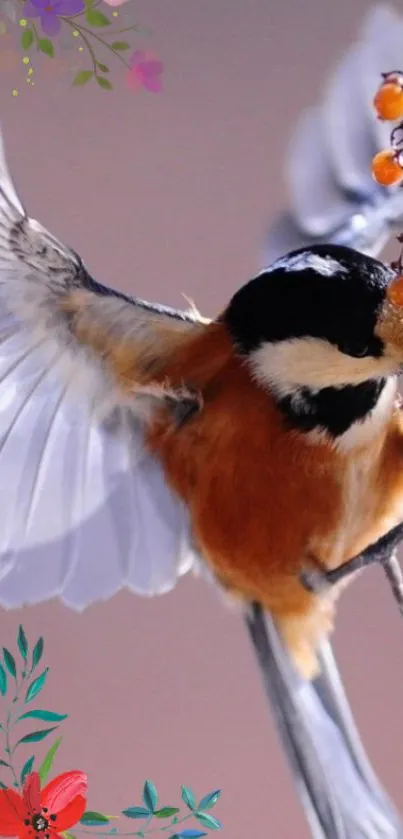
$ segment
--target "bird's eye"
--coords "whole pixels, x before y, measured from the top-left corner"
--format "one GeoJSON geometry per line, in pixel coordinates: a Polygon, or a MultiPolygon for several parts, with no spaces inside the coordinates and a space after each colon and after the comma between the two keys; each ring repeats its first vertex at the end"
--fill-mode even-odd
{"type": "Polygon", "coordinates": [[[365,357],[368,353],[368,346],[361,346],[361,347],[355,349],[354,356],[357,357],[365,357]]]}
{"type": "Polygon", "coordinates": [[[364,357],[368,355],[369,349],[367,345],[360,345],[348,344],[350,345],[339,346],[340,350],[345,354],[358,358],[364,357]]]}

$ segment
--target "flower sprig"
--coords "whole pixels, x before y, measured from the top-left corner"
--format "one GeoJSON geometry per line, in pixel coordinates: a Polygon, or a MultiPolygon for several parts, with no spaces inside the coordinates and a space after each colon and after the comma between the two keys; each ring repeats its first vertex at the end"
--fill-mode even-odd
{"type": "MultiPolygon", "coordinates": [[[[22,52],[22,62],[26,71],[26,82],[31,86],[35,85],[34,76],[35,62],[38,57],[53,59],[69,48],[73,48],[77,65],[72,80],[74,86],[83,86],[92,80],[103,90],[112,90],[114,86],[109,77],[111,69],[108,57],[124,71],[127,86],[133,90],[144,89],[152,93],[161,92],[163,64],[150,53],[137,49],[133,50],[130,42],[132,33],[139,35],[142,31],[137,24],[131,23],[122,26],[120,22],[121,12],[114,8],[121,5],[127,0],[105,0],[106,9],[102,0],[0,0],[0,12],[5,20],[1,21],[0,34],[5,35],[7,31],[19,35],[19,47],[22,52]]],[[[18,88],[13,88],[14,95],[18,95],[18,88]]]]}
{"type": "Polygon", "coordinates": [[[20,625],[17,637],[18,653],[14,654],[4,646],[0,659],[0,692],[4,705],[0,726],[4,757],[0,759],[0,836],[15,836],[25,839],[77,839],[83,834],[104,839],[108,837],[145,837],[160,832],[168,839],[198,839],[207,835],[208,830],[219,831],[222,823],[210,813],[222,794],[218,788],[198,799],[189,786],[181,785],[181,806],[161,805],[155,784],[148,780],[144,784],[141,804],[126,807],[118,817],[87,809],[87,776],[80,770],[65,772],[48,781],[56,754],[62,741],[59,735],[39,764],[36,753],[22,757],[23,748],[40,742],[56,731],[68,715],[30,706],[42,692],[47,682],[49,667],[41,667],[44,649],[43,637],[39,638],[31,648],[24,630],[20,625]],[[49,727],[32,729],[32,721],[50,723],[49,727]],[[127,829],[134,821],[142,821],[140,829],[127,829]],[[21,736],[22,726],[28,723],[30,730],[21,736]],[[182,827],[187,822],[193,822],[193,826],[182,827]]]}

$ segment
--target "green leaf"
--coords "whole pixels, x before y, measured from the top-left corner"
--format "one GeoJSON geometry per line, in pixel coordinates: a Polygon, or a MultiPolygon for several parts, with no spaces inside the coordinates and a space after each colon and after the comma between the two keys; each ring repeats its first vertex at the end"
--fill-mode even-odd
{"type": "Polygon", "coordinates": [[[164,807],[160,809],[155,811],[154,815],[159,819],[170,818],[175,815],[179,812],[179,808],[175,807],[164,807]]]}
{"type": "Polygon", "coordinates": [[[154,813],[157,805],[158,797],[157,791],[153,783],[147,780],[144,785],[143,792],[143,800],[150,813],[154,813]]]}
{"type": "Polygon", "coordinates": [[[100,87],[106,90],[112,90],[113,86],[109,80],[103,77],[97,76],[96,79],[100,87]]]}
{"type": "Polygon", "coordinates": [[[202,798],[198,806],[198,810],[207,810],[211,809],[217,802],[221,795],[221,790],[218,789],[208,794],[202,798]]]}
{"type": "Polygon", "coordinates": [[[65,831],[64,831],[60,834],[67,839],[76,839],[76,836],[75,836],[69,832],[65,831]]]}
{"type": "Polygon", "coordinates": [[[80,823],[90,826],[97,826],[103,824],[109,824],[110,820],[107,816],[95,811],[86,811],[80,820],[80,823]]]}
{"type": "Polygon", "coordinates": [[[103,63],[97,62],[97,65],[100,70],[105,73],[109,73],[110,71],[109,67],[103,63]]]}
{"type": "Polygon", "coordinates": [[[124,51],[130,49],[130,45],[128,42],[122,41],[114,41],[116,42],[112,42],[111,46],[114,50],[119,51],[124,51]]]}
{"type": "Polygon", "coordinates": [[[195,813],[196,817],[202,826],[208,828],[212,830],[220,830],[222,826],[219,820],[208,814],[202,813],[195,813]]]}
{"type": "Polygon", "coordinates": [[[22,48],[25,50],[29,49],[33,43],[34,39],[33,31],[31,29],[27,29],[22,33],[20,41],[22,48]]]}
{"type": "Polygon", "coordinates": [[[53,764],[55,756],[62,740],[61,736],[55,740],[55,741],[47,753],[39,769],[39,773],[41,785],[43,785],[48,776],[53,764]]]}
{"type": "Polygon", "coordinates": [[[82,70],[84,71],[79,71],[76,75],[73,81],[73,85],[76,86],[81,86],[87,83],[93,76],[93,71],[82,70]]]}
{"type": "Polygon", "coordinates": [[[9,767],[10,765],[10,764],[1,759],[0,760],[0,766],[9,767]]]}
{"type": "Polygon", "coordinates": [[[64,715],[44,710],[33,710],[25,713],[18,717],[18,720],[29,718],[39,719],[44,721],[51,722],[59,722],[65,719],[69,715],[65,714],[64,715]]]}
{"type": "Polygon", "coordinates": [[[41,636],[36,643],[33,651],[32,662],[32,671],[35,669],[43,655],[44,643],[43,639],[41,636]]]}
{"type": "Polygon", "coordinates": [[[40,51],[49,57],[54,57],[54,47],[52,43],[49,39],[45,38],[41,39],[39,39],[37,43],[40,50],[40,51]]]}
{"type": "Polygon", "coordinates": [[[186,786],[182,785],[181,788],[181,796],[183,801],[188,808],[193,812],[196,808],[196,800],[194,794],[190,788],[186,786]]]}
{"type": "MultiPolygon", "coordinates": [[[[17,639],[18,647],[21,655],[24,661],[28,660],[27,659],[28,649],[28,644],[26,636],[21,624],[19,627],[17,639]]],[[[23,34],[24,35],[28,34],[26,30],[23,34]]]]}
{"type": "Polygon", "coordinates": [[[34,679],[34,680],[28,688],[25,699],[25,703],[29,702],[38,695],[43,688],[45,684],[49,668],[46,668],[41,675],[34,679]]]}
{"type": "Polygon", "coordinates": [[[110,25],[111,22],[105,14],[97,9],[87,8],[86,15],[86,19],[89,24],[95,27],[104,27],[110,25]]]}
{"type": "Polygon", "coordinates": [[[31,773],[35,758],[33,754],[26,762],[23,767],[21,771],[20,780],[21,786],[23,785],[25,780],[27,776],[31,773]]]}
{"type": "Polygon", "coordinates": [[[3,652],[5,664],[7,669],[14,678],[16,678],[16,665],[15,660],[13,656],[7,648],[3,647],[3,652]]]}
{"type": "Polygon", "coordinates": [[[130,807],[122,811],[122,814],[129,818],[134,819],[139,819],[148,818],[151,812],[147,809],[142,807],[130,807]]]}
{"type": "Polygon", "coordinates": [[[191,829],[186,829],[175,835],[175,839],[197,839],[201,837],[208,835],[204,832],[201,832],[197,830],[191,829]]]}
{"type": "Polygon", "coordinates": [[[48,729],[39,730],[26,735],[19,740],[16,744],[14,748],[21,744],[34,742],[38,742],[44,739],[45,737],[56,729],[56,726],[48,729]]]}
{"type": "Polygon", "coordinates": [[[3,696],[5,696],[7,692],[7,675],[5,670],[1,663],[0,664],[0,691],[3,696]]]}

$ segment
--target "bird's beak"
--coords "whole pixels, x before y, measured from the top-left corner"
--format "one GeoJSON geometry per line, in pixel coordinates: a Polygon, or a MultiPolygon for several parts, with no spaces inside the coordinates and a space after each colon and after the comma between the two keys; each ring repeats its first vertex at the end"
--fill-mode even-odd
{"type": "Polygon", "coordinates": [[[397,367],[401,367],[403,363],[403,276],[397,276],[388,285],[386,291],[385,299],[378,316],[375,329],[375,333],[383,342],[385,346],[387,355],[396,363],[397,367]]]}

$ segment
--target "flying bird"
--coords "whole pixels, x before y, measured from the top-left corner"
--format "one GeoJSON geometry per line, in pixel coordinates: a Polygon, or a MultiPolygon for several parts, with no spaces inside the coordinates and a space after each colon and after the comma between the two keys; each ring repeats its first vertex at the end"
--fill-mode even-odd
{"type": "Polygon", "coordinates": [[[268,231],[262,254],[262,264],[270,263],[287,251],[310,244],[331,242],[353,247],[367,254],[378,255],[396,230],[400,230],[403,219],[403,191],[400,187],[385,188],[378,185],[371,176],[371,160],[375,154],[389,144],[390,131],[386,122],[375,119],[373,100],[382,73],[400,66],[402,62],[403,18],[392,6],[381,4],[373,7],[365,18],[357,39],[353,43],[324,82],[320,101],[302,113],[296,121],[284,160],[284,172],[289,204],[286,211],[275,220],[268,231]]]}
{"type": "MultiPolygon", "coordinates": [[[[192,308],[183,312],[125,295],[94,280],[78,253],[57,239],[27,214],[8,172],[2,148],[0,172],[0,602],[6,609],[58,596],[70,607],[81,609],[124,588],[145,596],[168,592],[180,576],[195,567],[244,605],[245,617],[314,836],[332,839],[403,838],[403,826],[369,766],[353,723],[327,639],[332,628],[338,595],[357,569],[377,560],[393,571],[393,553],[403,533],[403,419],[397,396],[397,376],[403,363],[403,310],[399,302],[400,276],[372,255],[384,240],[393,202],[401,201],[401,192],[381,193],[383,235],[368,232],[367,243],[339,242],[334,220],[321,231],[330,242],[310,242],[277,257],[233,295],[225,309],[211,322],[192,308]]],[[[319,235],[303,209],[299,215],[300,235],[319,235]]],[[[342,223],[351,231],[350,215],[342,223]]],[[[318,190],[324,176],[317,172],[318,190]]]]}

